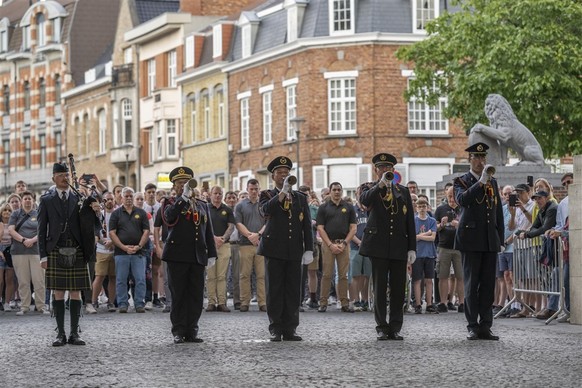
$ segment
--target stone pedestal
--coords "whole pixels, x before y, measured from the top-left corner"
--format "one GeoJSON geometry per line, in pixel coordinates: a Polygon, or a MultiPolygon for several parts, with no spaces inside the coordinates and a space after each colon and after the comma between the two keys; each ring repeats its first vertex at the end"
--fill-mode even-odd
{"type": "Polygon", "coordinates": [[[569,186],[569,215],[570,241],[570,283],[571,317],[570,322],[573,324],[582,324],[582,156],[579,155],[574,157],[574,184],[569,186]]]}

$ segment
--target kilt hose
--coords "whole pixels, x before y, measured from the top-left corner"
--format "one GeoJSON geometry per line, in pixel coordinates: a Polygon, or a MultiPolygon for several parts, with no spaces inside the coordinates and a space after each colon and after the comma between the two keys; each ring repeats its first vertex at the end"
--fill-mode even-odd
{"type": "Polygon", "coordinates": [[[83,256],[82,251],[78,246],[76,252],[76,260],[73,268],[67,269],[59,267],[57,263],[58,251],[59,251],[58,246],[48,254],[48,261],[46,273],[46,289],[55,290],[67,290],[71,291],[88,290],[92,288],[89,274],[88,265],[83,256]]]}

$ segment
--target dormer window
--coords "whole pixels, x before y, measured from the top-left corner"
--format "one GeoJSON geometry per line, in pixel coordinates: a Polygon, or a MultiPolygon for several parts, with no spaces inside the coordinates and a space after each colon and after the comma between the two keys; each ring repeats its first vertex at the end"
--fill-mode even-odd
{"type": "Polygon", "coordinates": [[[222,25],[221,24],[213,26],[213,58],[218,58],[222,57],[222,25]]]}
{"type": "Polygon", "coordinates": [[[53,22],[52,36],[53,34],[53,42],[58,43],[60,43],[61,39],[61,19],[62,18],[58,17],[54,19],[53,18],[52,24],[53,22]]]}
{"type": "Polygon", "coordinates": [[[8,52],[8,34],[10,23],[8,19],[4,18],[0,20],[0,53],[3,53],[8,52]]]}
{"type": "Polygon", "coordinates": [[[242,56],[244,58],[251,56],[253,51],[254,43],[258,29],[260,20],[255,13],[251,12],[243,12],[239,20],[239,25],[241,29],[242,56]]]}
{"type": "Polygon", "coordinates": [[[46,28],[45,17],[43,13],[38,13],[36,16],[36,20],[37,42],[37,46],[42,46],[46,45],[46,28]]]}
{"type": "Polygon", "coordinates": [[[252,45],[251,32],[252,32],[250,23],[244,26],[242,28],[242,55],[244,59],[252,54],[252,45]]]}
{"type": "Polygon", "coordinates": [[[415,32],[424,32],[426,29],[426,24],[439,16],[439,0],[413,0],[413,24],[415,32]]]}
{"type": "Polygon", "coordinates": [[[355,0],[329,0],[330,34],[331,35],[353,34],[355,31],[355,0]]]}
{"type": "Polygon", "coordinates": [[[188,36],[185,41],[185,65],[187,68],[195,66],[194,65],[194,36],[188,36]]]}
{"type": "Polygon", "coordinates": [[[23,50],[29,50],[30,48],[30,26],[24,26],[22,30],[22,46],[23,50]]]}

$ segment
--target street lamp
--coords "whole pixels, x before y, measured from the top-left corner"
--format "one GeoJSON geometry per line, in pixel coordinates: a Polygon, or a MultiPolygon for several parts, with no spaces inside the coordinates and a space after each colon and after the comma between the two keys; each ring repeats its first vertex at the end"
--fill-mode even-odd
{"type": "Polygon", "coordinates": [[[299,170],[300,145],[300,137],[301,125],[306,121],[305,118],[301,117],[295,117],[291,119],[290,120],[290,121],[294,127],[295,131],[296,141],[297,142],[296,147],[296,164],[297,184],[301,186],[301,178],[299,170]]]}
{"type": "Polygon", "coordinates": [[[133,148],[132,144],[128,143],[127,143],[122,146],[122,149],[126,150],[125,151],[126,160],[125,167],[125,186],[129,186],[129,156],[132,148],[133,148]]]}

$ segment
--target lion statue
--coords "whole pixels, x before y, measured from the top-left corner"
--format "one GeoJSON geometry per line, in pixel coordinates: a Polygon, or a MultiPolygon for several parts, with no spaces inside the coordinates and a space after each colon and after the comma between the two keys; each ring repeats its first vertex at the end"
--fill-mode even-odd
{"type": "Polygon", "coordinates": [[[518,155],[520,160],[516,165],[544,165],[544,159],[542,150],[540,145],[530,130],[523,125],[516,117],[509,103],[503,96],[496,94],[491,94],[486,98],[484,111],[490,122],[490,126],[478,123],[469,131],[469,144],[473,144],[477,142],[483,142],[489,146],[487,158],[489,164],[500,166],[506,165],[508,160],[508,150],[512,148],[518,155]]]}

